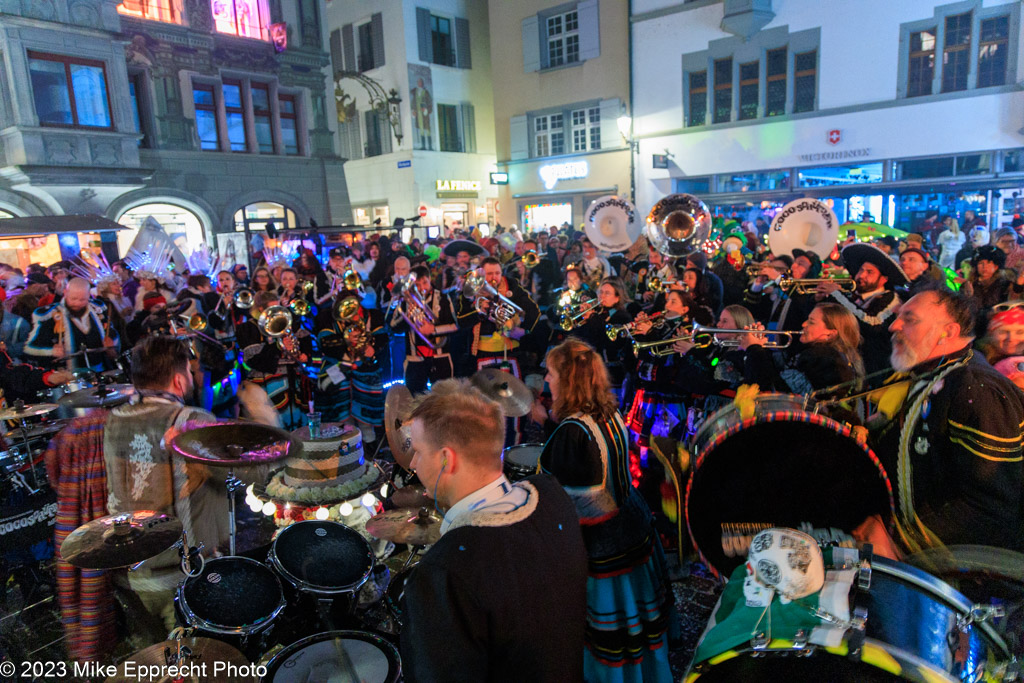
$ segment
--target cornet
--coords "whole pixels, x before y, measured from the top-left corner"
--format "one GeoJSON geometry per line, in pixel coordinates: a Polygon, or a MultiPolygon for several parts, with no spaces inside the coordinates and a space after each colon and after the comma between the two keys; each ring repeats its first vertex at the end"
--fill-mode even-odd
{"type": "Polygon", "coordinates": [[[856,284],[854,280],[850,278],[826,278],[804,279],[782,278],[779,282],[779,287],[791,294],[808,294],[815,293],[819,284],[828,282],[835,283],[841,291],[852,293],[856,290],[856,284]]]}

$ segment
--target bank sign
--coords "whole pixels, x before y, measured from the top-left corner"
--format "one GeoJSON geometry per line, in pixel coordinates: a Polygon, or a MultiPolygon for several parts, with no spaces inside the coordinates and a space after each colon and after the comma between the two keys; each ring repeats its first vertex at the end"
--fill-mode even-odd
{"type": "Polygon", "coordinates": [[[540,167],[538,172],[544,184],[545,188],[549,190],[553,189],[559,180],[577,179],[586,178],[589,172],[589,167],[586,161],[577,161],[557,164],[551,164],[540,167]]]}

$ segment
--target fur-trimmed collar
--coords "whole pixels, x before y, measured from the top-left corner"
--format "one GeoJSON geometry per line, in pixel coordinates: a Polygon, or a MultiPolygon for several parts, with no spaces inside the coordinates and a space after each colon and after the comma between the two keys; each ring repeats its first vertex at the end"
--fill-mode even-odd
{"type": "Polygon", "coordinates": [[[468,526],[477,527],[498,527],[509,526],[527,519],[536,510],[539,500],[539,494],[536,488],[531,482],[521,481],[513,485],[514,488],[521,488],[525,490],[528,496],[525,504],[509,512],[503,512],[471,511],[456,518],[448,529],[449,533],[455,529],[468,526]]]}

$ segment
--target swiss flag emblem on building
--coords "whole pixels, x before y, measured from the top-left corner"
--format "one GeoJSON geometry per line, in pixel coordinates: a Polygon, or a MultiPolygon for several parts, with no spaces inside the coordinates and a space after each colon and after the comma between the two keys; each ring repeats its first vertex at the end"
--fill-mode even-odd
{"type": "Polygon", "coordinates": [[[841,130],[837,129],[833,129],[828,131],[827,138],[829,143],[833,145],[838,144],[841,140],[841,130]]]}

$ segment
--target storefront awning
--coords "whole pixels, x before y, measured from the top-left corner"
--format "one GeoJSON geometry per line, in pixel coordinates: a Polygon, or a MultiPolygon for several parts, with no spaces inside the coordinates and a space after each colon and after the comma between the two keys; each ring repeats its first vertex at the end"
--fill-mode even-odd
{"type": "Polygon", "coordinates": [[[66,233],[93,233],[125,230],[125,227],[116,222],[97,215],[62,215],[60,216],[46,216],[0,219],[0,239],[7,238],[66,233]]]}

